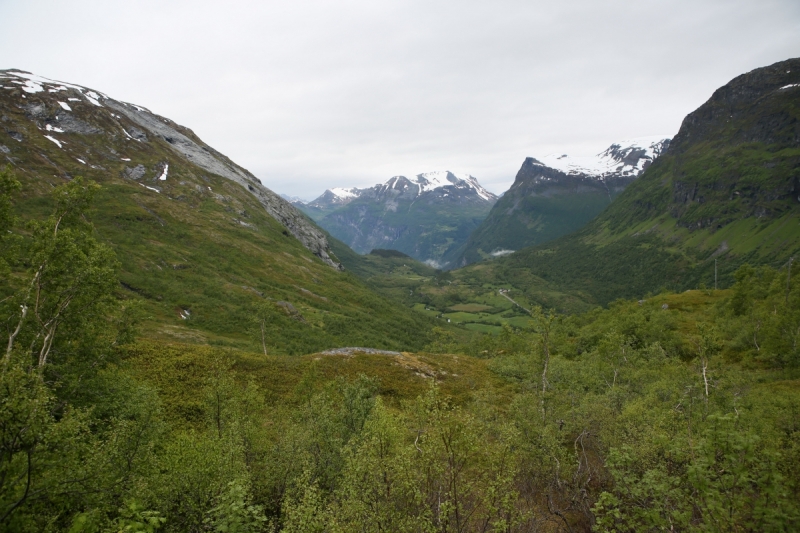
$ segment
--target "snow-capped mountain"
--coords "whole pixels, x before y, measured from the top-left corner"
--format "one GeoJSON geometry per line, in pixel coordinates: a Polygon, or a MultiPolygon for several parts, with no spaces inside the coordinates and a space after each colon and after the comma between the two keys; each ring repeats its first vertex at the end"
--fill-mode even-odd
{"type": "Polygon", "coordinates": [[[321,196],[306,204],[313,208],[326,211],[345,205],[354,199],[360,196],[362,189],[354,188],[346,188],[336,187],[325,191],[321,196]]]}
{"type": "Polygon", "coordinates": [[[467,174],[459,174],[448,171],[436,171],[420,174],[410,179],[403,176],[394,176],[384,183],[368,188],[359,189],[354,187],[348,188],[339,187],[326,190],[321,196],[306,205],[329,213],[331,209],[346,205],[356,199],[365,195],[375,198],[385,195],[389,191],[394,191],[391,195],[403,194],[413,198],[432,193],[438,194],[442,198],[475,196],[476,201],[494,202],[498,197],[482,187],[474,176],[467,174]]]}
{"type": "Polygon", "coordinates": [[[367,188],[333,188],[305,206],[298,206],[326,230],[358,252],[367,253],[376,248],[385,248],[399,250],[417,259],[437,263],[447,251],[462,244],[477,225],[486,216],[498,197],[482,187],[474,176],[446,171],[436,171],[417,175],[411,178],[396,175],[383,183],[367,188]]]}
{"type": "Polygon", "coordinates": [[[495,205],[488,216],[469,238],[463,248],[445,257],[452,266],[461,266],[484,259],[510,253],[524,247],[540,244],[577,230],[598,214],[657,158],[669,148],[670,138],[666,136],[653,136],[632,139],[613,144],[600,153],[590,156],[572,156],[565,154],[551,154],[536,158],[528,157],[520,169],[512,186],[495,205]]]}
{"type": "Polygon", "coordinates": [[[613,144],[603,152],[593,156],[570,156],[566,154],[549,154],[538,159],[531,158],[533,163],[552,169],[557,170],[569,176],[583,176],[601,180],[612,178],[636,177],[660,155],[669,147],[670,138],[665,136],[654,136],[628,140],[613,144]]]}
{"type": "Polygon", "coordinates": [[[297,196],[295,196],[284,194],[280,194],[281,197],[289,202],[293,204],[297,203],[301,203],[305,204],[305,200],[304,199],[297,196]]]}

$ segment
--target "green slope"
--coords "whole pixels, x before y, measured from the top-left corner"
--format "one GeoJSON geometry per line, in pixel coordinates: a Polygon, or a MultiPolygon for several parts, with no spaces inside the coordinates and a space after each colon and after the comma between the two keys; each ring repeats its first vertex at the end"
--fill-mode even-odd
{"type": "Polygon", "coordinates": [[[550,241],[579,229],[591,220],[610,204],[610,199],[606,191],[563,194],[547,196],[512,195],[510,191],[499,200],[485,220],[473,232],[466,243],[446,256],[453,264],[461,266],[494,257],[493,252],[502,254],[503,250],[512,251],[550,241]]]}

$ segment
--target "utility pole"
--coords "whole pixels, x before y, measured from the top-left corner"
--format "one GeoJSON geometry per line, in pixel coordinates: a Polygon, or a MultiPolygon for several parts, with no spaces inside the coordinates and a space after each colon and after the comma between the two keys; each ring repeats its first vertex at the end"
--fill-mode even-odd
{"type": "Polygon", "coordinates": [[[715,282],[714,289],[716,292],[717,288],[717,260],[715,257],[715,282]]]}
{"type": "Polygon", "coordinates": [[[792,264],[793,260],[793,256],[792,258],[791,256],[788,265],[787,278],[787,282],[785,298],[785,303],[788,304],[788,300],[790,289],[790,281],[792,264]]]}

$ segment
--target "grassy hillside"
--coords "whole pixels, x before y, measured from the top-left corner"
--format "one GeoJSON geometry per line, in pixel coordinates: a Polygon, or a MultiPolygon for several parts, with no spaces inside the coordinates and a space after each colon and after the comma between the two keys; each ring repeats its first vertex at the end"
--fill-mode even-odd
{"type": "MultiPolygon", "coordinates": [[[[81,175],[102,185],[86,217],[93,225],[97,239],[111,247],[120,263],[118,298],[140,303],[143,334],[152,339],[258,349],[262,347],[262,320],[268,352],[298,354],[339,346],[360,345],[391,349],[419,349],[427,343],[432,321],[390,301],[371,290],[352,273],[337,271],[311,252],[270,214],[248,189],[224,177],[208,172],[177,152],[169,140],[150,134],[137,141],[123,134],[123,128],[136,133],[136,126],[106,107],[70,101],[72,111],[66,114],[54,99],[64,99],[63,93],[40,92],[23,99],[20,89],[0,92],[0,111],[4,119],[0,140],[12,173],[23,185],[12,197],[14,214],[22,219],[12,230],[23,235],[30,233],[24,223],[49,216],[53,208],[52,190],[81,175]],[[58,136],[61,146],[44,136],[58,136]],[[159,178],[168,164],[165,180],[159,178]]],[[[29,265],[22,263],[13,266],[20,276],[29,265]]],[[[180,130],[196,139],[189,130],[180,130]]]]}

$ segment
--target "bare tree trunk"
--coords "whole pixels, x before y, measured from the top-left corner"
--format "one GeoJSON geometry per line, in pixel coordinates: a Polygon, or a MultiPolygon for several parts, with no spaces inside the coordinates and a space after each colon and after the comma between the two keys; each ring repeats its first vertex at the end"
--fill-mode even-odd
{"type": "Polygon", "coordinates": [[[24,304],[20,306],[22,310],[20,319],[13,333],[9,337],[6,354],[5,354],[3,363],[4,369],[6,368],[10,359],[13,347],[14,341],[16,337],[20,331],[28,311],[28,307],[24,304]]]}
{"type": "MultiPolygon", "coordinates": [[[[10,358],[16,336],[18,335],[25,320],[28,310],[27,304],[34,286],[37,286],[37,283],[45,266],[44,262],[39,268],[30,283],[24,300],[21,305],[22,311],[20,319],[13,333],[9,337],[6,353],[4,357],[4,368],[6,367],[10,358]]],[[[38,303],[38,289],[37,291],[37,305],[38,303]]]]}
{"type": "Polygon", "coordinates": [[[705,390],[705,398],[706,404],[708,401],[709,393],[708,389],[707,370],[707,366],[708,362],[706,358],[703,358],[702,363],[702,374],[704,382],[705,390]]]}

